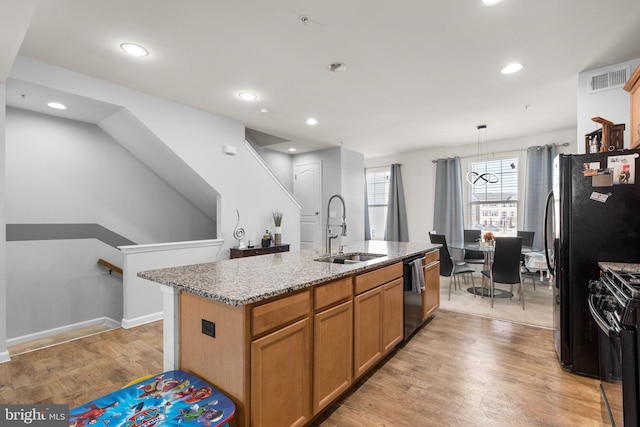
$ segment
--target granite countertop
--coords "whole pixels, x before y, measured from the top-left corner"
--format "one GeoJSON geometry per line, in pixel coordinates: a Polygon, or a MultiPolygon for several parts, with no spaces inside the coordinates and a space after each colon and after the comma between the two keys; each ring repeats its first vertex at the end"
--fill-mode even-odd
{"type": "Polygon", "coordinates": [[[296,252],[287,252],[234,259],[138,272],[138,276],[161,284],[235,306],[242,306],[325,282],[398,262],[407,257],[437,249],[440,245],[425,243],[370,241],[348,243],[346,254],[354,252],[384,254],[385,256],[368,261],[351,264],[337,264],[313,261],[325,253],[321,250],[309,249],[296,252]]]}
{"type": "Polygon", "coordinates": [[[602,268],[608,268],[614,271],[633,273],[640,273],[640,264],[636,263],[630,263],[608,262],[598,262],[598,266],[602,268]]]}

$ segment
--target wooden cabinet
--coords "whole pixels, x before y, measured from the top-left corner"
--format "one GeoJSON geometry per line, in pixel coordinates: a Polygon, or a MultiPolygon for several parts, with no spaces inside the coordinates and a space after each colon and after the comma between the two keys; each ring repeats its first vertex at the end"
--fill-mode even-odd
{"type": "Polygon", "coordinates": [[[640,64],[635,70],[623,88],[630,93],[630,126],[629,130],[630,140],[630,148],[637,148],[640,144],[640,64]]]}
{"type": "Polygon", "coordinates": [[[312,322],[310,318],[312,297],[308,290],[251,307],[251,331],[253,338],[251,345],[251,426],[294,426],[303,425],[311,419],[311,370],[312,322]]]}
{"type": "MultiPolygon", "coordinates": [[[[208,380],[233,400],[236,407],[233,426],[296,426],[308,424],[314,417],[350,388],[355,380],[373,367],[403,339],[403,295],[402,262],[353,276],[349,276],[292,293],[244,306],[233,306],[186,292],[180,292],[179,352],[180,368],[208,380]],[[202,320],[215,324],[214,335],[203,332],[202,320]]],[[[437,281],[439,277],[436,260],[435,272],[437,281]]]]}
{"type": "Polygon", "coordinates": [[[352,299],[341,304],[315,314],[314,321],[313,392],[313,415],[317,414],[351,386],[353,378],[352,361],[353,336],[352,331],[353,305],[352,299]]]}
{"type": "Polygon", "coordinates": [[[231,259],[247,257],[268,254],[286,252],[290,250],[290,244],[283,244],[279,245],[266,247],[242,248],[230,248],[230,257],[231,259]]]}
{"type": "Polygon", "coordinates": [[[361,294],[354,297],[354,318],[353,322],[354,342],[354,377],[358,378],[376,363],[382,356],[382,337],[381,333],[382,315],[382,288],[378,287],[374,289],[361,294]]]}
{"type": "Polygon", "coordinates": [[[423,263],[425,289],[422,293],[423,321],[433,314],[440,307],[440,289],[439,258],[439,251],[437,250],[426,254],[423,263]]]}
{"type": "Polygon", "coordinates": [[[295,323],[280,329],[252,342],[251,347],[251,425],[268,427],[275,426],[301,426],[307,423],[311,417],[311,343],[311,321],[308,317],[295,323]]]}
{"type": "Polygon", "coordinates": [[[314,310],[315,308],[313,331],[313,392],[312,407],[314,416],[318,413],[352,385],[353,377],[353,302],[352,277],[332,282],[328,284],[319,286],[314,289],[314,310]]]}
{"type": "Polygon", "coordinates": [[[396,345],[402,341],[404,331],[403,302],[403,279],[399,278],[387,284],[382,287],[383,294],[382,303],[382,341],[383,355],[389,353],[396,345]]]}
{"type": "Polygon", "coordinates": [[[403,293],[402,264],[395,264],[355,277],[354,289],[356,293],[361,292],[354,297],[354,318],[353,322],[354,344],[354,378],[358,378],[376,364],[384,355],[390,351],[402,340],[403,332],[403,293]]]}

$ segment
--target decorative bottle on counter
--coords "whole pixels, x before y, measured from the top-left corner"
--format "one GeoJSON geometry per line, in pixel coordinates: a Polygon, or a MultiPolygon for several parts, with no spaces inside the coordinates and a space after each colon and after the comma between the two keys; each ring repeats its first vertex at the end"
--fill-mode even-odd
{"type": "Polygon", "coordinates": [[[261,242],[261,246],[264,247],[269,247],[271,244],[271,240],[270,235],[268,230],[265,230],[265,233],[262,238],[261,242]]]}

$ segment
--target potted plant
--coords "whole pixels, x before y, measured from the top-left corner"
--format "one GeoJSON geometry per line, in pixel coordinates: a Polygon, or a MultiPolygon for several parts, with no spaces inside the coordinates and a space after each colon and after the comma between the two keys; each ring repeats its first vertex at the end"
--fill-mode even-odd
{"type": "Polygon", "coordinates": [[[280,245],[281,243],[281,226],[283,214],[280,210],[273,210],[272,213],[274,221],[275,228],[274,233],[274,245],[280,245]]]}

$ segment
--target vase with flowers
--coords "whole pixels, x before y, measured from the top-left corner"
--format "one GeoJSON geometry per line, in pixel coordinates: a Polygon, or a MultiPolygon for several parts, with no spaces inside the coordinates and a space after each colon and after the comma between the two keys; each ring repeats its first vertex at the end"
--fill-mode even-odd
{"type": "Polygon", "coordinates": [[[483,234],[483,239],[488,245],[493,246],[495,243],[495,237],[493,233],[489,231],[488,231],[483,234]]]}
{"type": "Polygon", "coordinates": [[[273,210],[272,213],[274,221],[275,228],[274,231],[274,245],[277,245],[276,246],[281,244],[281,226],[283,215],[283,213],[279,210],[273,210]]]}

